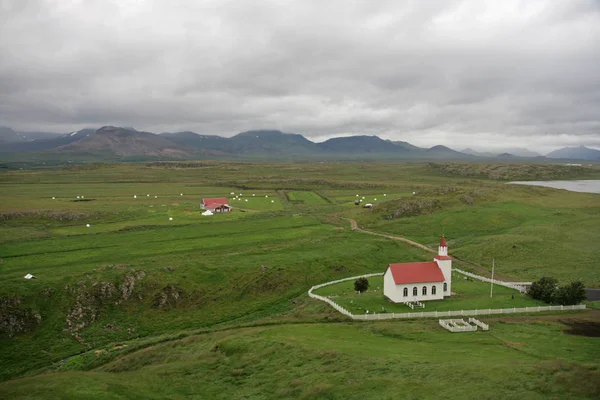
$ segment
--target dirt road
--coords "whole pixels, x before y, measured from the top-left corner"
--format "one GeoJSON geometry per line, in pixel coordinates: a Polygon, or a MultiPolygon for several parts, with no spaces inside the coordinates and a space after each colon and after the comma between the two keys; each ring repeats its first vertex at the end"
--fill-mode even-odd
{"type": "MultiPolygon", "coordinates": [[[[437,254],[437,251],[426,246],[403,237],[370,231],[360,228],[355,220],[348,218],[343,218],[350,222],[351,229],[364,233],[388,238],[394,240],[398,240],[431,253],[437,254]]],[[[464,266],[472,268],[477,273],[483,276],[489,277],[490,273],[487,269],[469,262],[452,257],[455,262],[460,266],[464,266]]],[[[519,281],[518,279],[514,279],[503,275],[495,274],[494,278],[500,281],[511,282],[519,281]]]]}

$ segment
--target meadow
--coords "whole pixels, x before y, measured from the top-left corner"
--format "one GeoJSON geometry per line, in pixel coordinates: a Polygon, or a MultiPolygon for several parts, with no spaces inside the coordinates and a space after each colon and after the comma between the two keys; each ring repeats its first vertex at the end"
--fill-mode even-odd
{"type": "MultiPolygon", "coordinates": [[[[458,398],[466,395],[487,398],[598,398],[598,337],[571,333],[573,323],[598,324],[595,312],[492,319],[490,332],[451,334],[439,328],[436,321],[350,322],[326,304],[311,299],[305,294],[312,285],[363,273],[382,272],[389,262],[431,260],[431,253],[398,241],[351,230],[346,218],[354,218],[362,228],[406,237],[435,249],[443,232],[449,240],[450,253],[473,265],[478,274],[486,272],[495,256],[497,271],[511,278],[529,280],[553,274],[563,282],[581,278],[588,286],[598,285],[596,244],[600,238],[600,196],[544,188],[508,185],[487,176],[467,177],[426,164],[330,163],[284,164],[219,162],[88,164],[0,172],[0,307],[0,393],[7,398],[398,398],[458,398]],[[233,213],[203,217],[199,208],[202,197],[232,197],[233,213]],[[373,210],[353,205],[356,197],[373,202],[373,210]],[[22,279],[29,272],[38,279],[22,279]]],[[[452,289],[460,295],[445,304],[427,304],[427,309],[484,305],[488,286],[465,280],[452,289]]],[[[494,302],[533,302],[497,288],[494,302]]],[[[381,307],[381,293],[368,292],[357,307],[381,307]]],[[[600,177],[599,170],[592,168],[572,177],[600,177]]],[[[322,293],[341,296],[347,288],[328,287],[322,293]]],[[[547,176],[560,170],[548,165],[547,176]]],[[[516,166],[519,175],[530,170],[516,166]]]]}

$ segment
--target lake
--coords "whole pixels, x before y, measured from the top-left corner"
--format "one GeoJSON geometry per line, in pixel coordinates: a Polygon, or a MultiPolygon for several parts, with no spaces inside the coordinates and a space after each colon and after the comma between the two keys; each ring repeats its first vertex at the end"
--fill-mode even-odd
{"type": "Polygon", "coordinates": [[[596,193],[600,193],[600,180],[574,180],[570,181],[558,180],[553,181],[517,181],[509,182],[509,184],[515,184],[528,185],[549,187],[559,189],[563,189],[576,192],[596,193]]]}

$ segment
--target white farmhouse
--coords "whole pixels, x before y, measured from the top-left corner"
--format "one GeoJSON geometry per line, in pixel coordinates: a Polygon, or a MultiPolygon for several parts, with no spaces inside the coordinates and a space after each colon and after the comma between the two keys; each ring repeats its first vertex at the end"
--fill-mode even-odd
{"type": "Polygon", "coordinates": [[[394,303],[399,303],[419,301],[438,300],[451,295],[451,280],[452,258],[448,256],[448,248],[444,236],[439,244],[438,255],[434,257],[434,261],[426,262],[418,262],[389,264],[384,276],[384,295],[394,303]]]}

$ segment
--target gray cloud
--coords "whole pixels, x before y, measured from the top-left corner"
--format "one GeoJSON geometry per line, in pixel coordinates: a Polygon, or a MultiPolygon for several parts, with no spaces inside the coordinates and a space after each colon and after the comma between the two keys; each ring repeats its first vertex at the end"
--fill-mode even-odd
{"type": "Polygon", "coordinates": [[[455,148],[469,147],[482,148],[527,146],[545,151],[559,146],[584,144],[600,148],[600,3],[594,0],[452,1],[273,1],[123,0],[0,0],[0,124],[23,130],[39,129],[64,131],[107,124],[130,126],[151,131],[191,130],[228,136],[247,129],[272,128],[301,133],[316,140],[333,136],[367,134],[424,145],[445,144],[455,148]]]}

